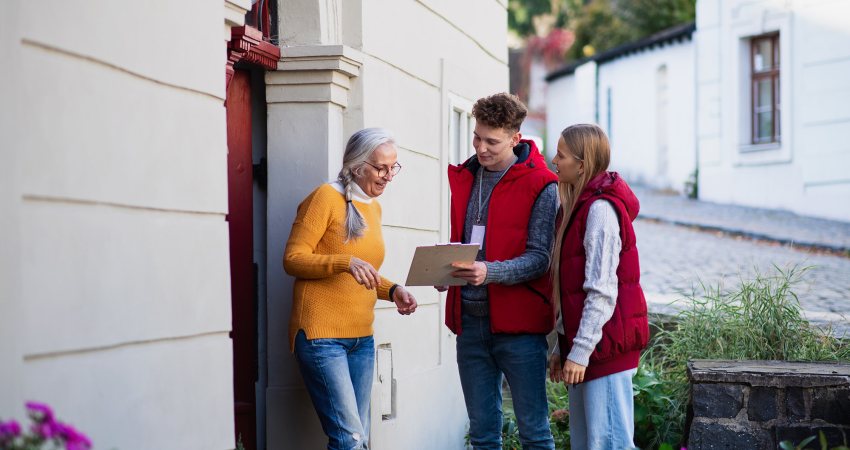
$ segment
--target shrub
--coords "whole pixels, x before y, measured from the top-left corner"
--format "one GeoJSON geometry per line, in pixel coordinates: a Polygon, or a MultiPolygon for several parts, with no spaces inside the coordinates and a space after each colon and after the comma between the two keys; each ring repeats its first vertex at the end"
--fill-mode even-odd
{"type": "Polygon", "coordinates": [[[815,327],[802,316],[799,300],[792,288],[800,282],[807,269],[795,267],[785,270],[776,267],[775,273],[768,275],[757,274],[753,279],[740,281],[735,289],[726,292],[719,286],[703,288],[702,296],[689,296],[689,307],[678,313],[671,328],[659,328],[642,359],[639,372],[645,375],[639,398],[636,398],[636,411],[641,410],[641,420],[636,439],[644,448],[654,448],[664,442],[680,443],[683,439],[689,388],[686,372],[687,361],[695,359],[830,361],[850,359],[850,343],[832,337],[832,330],[815,327]],[[662,411],[665,404],[670,406],[666,414],[662,411]]]}
{"type": "Polygon", "coordinates": [[[62,448],[66,450],[91,450],[92,444],[88,437],[78,431],[71,425],[57,421],[51,408],[43,403],[27,402],[26,407],[32,426],[24,433],[17,421],[11,420],[7,422],[0,422],[0,450],[33,450],[62,448]]]}

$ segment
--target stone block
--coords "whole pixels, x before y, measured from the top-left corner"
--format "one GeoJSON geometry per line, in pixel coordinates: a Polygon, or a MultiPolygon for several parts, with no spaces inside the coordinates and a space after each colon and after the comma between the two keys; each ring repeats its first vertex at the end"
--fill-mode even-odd
{"type": "Polygon", "coordinates": [[[850,387],[837,388],[814,390],[812,394],[811,416],[812,420],[819,419],[831,424],[842,425],[850,425],[850,387]]]}
{"type": "Polygon", "coordinates": [[[765,436],[763,431],[759,429],[750,429],[742,426],[703,422],[694,422],[691,426],[687,445],[688,450],[743,449],[754,449],[771,448],[772,446],[765,436]]]}
{"type": "Polygon", "coordinates": [[[737,384],[729,384],[699,383],[692,386],[692,397],[694,417],[717,418],[734,418],[742,408],[743,402],[743,385],[737,384]]]}
{"type": "Polygon", "coordinates": [[[802,388],[790,387],[786,391],[786,397],[785,404],[786,408],[785,413],[789,421],[801,421],[806,419],[807,415],[805,402],[806,390],[802,388]]]}
{"type": "Polygon", "coordinates": [[[750,421],[765,422],[778,418],[777,398],[779,390],[775,388],[761,387],[755,387],[750,389],[748,405],[748,417],[750,421]]]}

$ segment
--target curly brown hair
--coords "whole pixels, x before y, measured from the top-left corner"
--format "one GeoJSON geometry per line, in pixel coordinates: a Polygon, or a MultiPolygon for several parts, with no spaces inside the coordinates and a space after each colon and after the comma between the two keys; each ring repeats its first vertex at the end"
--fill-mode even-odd
{"type": "Polygon", "coordinates": [[[512,133],[519,131],[521,125],[527,115],[527,109],[517,96],[507,93],[502,92],[480,99],[473,105],[472,114],[479,123],[495,128],[502,128],[512,133]]]}

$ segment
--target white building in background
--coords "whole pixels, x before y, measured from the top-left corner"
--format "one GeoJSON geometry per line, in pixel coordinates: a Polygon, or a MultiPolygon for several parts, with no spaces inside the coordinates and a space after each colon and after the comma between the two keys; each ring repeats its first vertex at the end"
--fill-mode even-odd
{"type": "MultiPolygon", "coordinates": [[[[24,400],[39,400],[54,405],[60,417],[92,436],[97,448],[206,450],[233,449],[242,416],[246,418],[238,432],[264,449],[321,448],[325,441],[287,343],[292,280],[282,271],[282,253],[298,203],[316,186],[337,176],[345,139],[358,128],[382,125],[396,132],[403,169],[382,198],[387,254],[382,273],[403,283],[415,245],[446,241],[449,229],[446,166],[471,154],[471,105],[477,98],[508,89],[506,1],[452,2],[433,0],[313,0],[123,3],[96,0],[83,9],[71,2],[0,1],[0,56],[8,65],[0,92],[6,106],[0,113],[0,209],[0,418],[22,417],[24,400]],[[270,9],[273,45],[240,28],[252,6],[270,9]],[[232,338],[251,339],[249,353],[235,347],[232,338]],[[249,226],[236,232],[232,226],[243,218],[249,226]],[[239,178],[247,181],[247,191],[234,188],[239,178]],[[237,261],[237,251],[247,248],[248,259],[237,261]],[[236,153],[250,159],[234,163],[236,153]]],[[[467,419],[456,369],[454,336],[443,325],[443,298],[431,288],[412,288],[421,305],[415,316],[401,317],[385,302],[376,307],[375,341],[378,346],[370,449],[463,449],[467,419]]]]}
{"type": "Polygon", "coordinates": [[[850,2],[833,0],[722,2],[700,0],[697,4],[697,72],[696,83],[697,137],[700,173],[699,180],[700,197],[711,201],[790,210],[800,214],[850,221],[850,2]]]}
{"type": "Polygon", "coordinates": [[[850,2],[831,0],[784,1],[698,0],[695,31],[691,40],[660,46],[652,40],[674,32],[675,28],[649,39],[615,49],[549,74],[547,135],[551,146],[565,125],[582,121],[597,122],[611,134],[613,147],[612,167],[630,178],[656,186],[683,190],[683,183],[698,169],[698,195],[702,200],[788,210],[801,214],[850,221],[850,46],[850,2]]]}
{"type": "Polygon", "coordinates": [[[696,165],[694,130],[694,45],[691,39],[694,29],[694,24],[685,24],[662,32],[639,41],[620,46],[566,66],[548,75],[547,108],[547,148],[554,150],[562,129],[574,123],[598,123],[610,137],[612,149],[611,169],[620,172],[626,179],[660,188],[684,191],[686,182],[693,176],[696,165]]]}

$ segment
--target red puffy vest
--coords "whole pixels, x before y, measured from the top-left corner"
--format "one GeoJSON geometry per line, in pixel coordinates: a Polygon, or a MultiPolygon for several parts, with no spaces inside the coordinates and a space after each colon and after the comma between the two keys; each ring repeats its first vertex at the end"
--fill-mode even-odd
{"type": "Polygon", "coordinates": [[[618,297],[612,317],[602,328],[602,338],[591,355],[584,379],[586,381],[637,367],[641,350],[646,347],[649,335],[646,303],[640,283],[640,271],[638,254],[632,222],[638,214],[639,203],[633,192],[617,173],[605,172],[592,179],[581,194],[575,206],[562,243],[560,265],[561,304],[565,335],[558,335],[561,354],[564,359],[568,356],[579,327],[586,295],[584,290],[586,255],[583,243],[590,206],[596,200],[603,199],[611,203],[618,215],[622,247],[617,271],[618,285],[618,297]]]}
{"type": "MultiPolygon", "coordinates": [[[[485,260],[490,261],[504,261],[520,256],[525,250],[529,222],[532,208],[541,191],[548,185],[557,181],[557,177],[547,168],[546,163],[533,141],[523,140],[513,149],[519,159],[508,171],[494,189],[490,197],[485,237],[485,260]]],[[[509,333],[513,334],[532,333],[547,334],[554,328],[554,309],[551,300],[552,285],[550,277],[548,272],[538,279],[510,286],[493,283],[487,285],[489,299],[491,332],[496,333],[509,333]]],[[[474,157],[461,165],[448,167],[448,176],[451,192],[451,242],[462,242],[467,209],[476,172],[480,165],[474,157]]],[[[461,294],[459,285],[449,288],[446,309],[446,325],[456,334],[461,334],[461,294]]]]}

